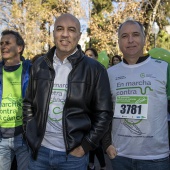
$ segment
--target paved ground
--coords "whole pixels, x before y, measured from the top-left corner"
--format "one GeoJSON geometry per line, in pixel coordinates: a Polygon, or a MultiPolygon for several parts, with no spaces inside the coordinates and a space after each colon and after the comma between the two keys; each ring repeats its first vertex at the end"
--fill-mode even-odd
{"type": "MultiPolygon", "coordinates": [[[[105,154],[106,168],[106,170],[113,170],[111,166],[111,164],[109,159],[107,155],[105,154]]],[[[96,169],[94,170],[100,170],[100,166],[98,161],[96,157],[95,158],[95,167],[96,169]]]]}

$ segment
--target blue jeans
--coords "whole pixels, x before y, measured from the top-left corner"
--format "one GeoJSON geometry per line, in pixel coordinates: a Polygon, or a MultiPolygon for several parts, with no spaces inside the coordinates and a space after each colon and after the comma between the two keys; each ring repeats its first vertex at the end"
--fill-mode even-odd
{"type": "Polygon", "coordinates": [[[66,155],[66,152],[57,151],[46,148],[42,146],[41,146],[38,152],[38,155],[36,160],[33,160],[30,153],[30,159],[29,163],[28,170],[87,170],[88,162],[88,154],[87,154],[82,157],[77,157],[70,155],[71,154],[66,155]]]}
{"type": "Polygon", "coordinates": [[[113,159],[111,159],[112,166],[114,170],[170,170],[169,159],[169,157],[164,158],[160,159],[150,160],[142,160],[134,159],[118,156],[117,156],[113,159]]]}
{"type": "Polygon", "coordinates": [[[0,170],[10,170],[11,166],[11,164],[15,155],[16,155],[17,165],[18,166],[17,170],[23,170],[27,169],[28,166],[29,156],[28,148],[25,142],[22,137],[22,135],[20,135],[10,138],[0,138],[0,170]]]}

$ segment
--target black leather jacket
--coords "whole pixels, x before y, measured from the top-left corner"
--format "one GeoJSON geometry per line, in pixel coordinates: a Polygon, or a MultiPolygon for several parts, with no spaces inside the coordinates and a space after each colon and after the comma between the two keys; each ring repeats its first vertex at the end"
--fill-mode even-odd
{"type": "MultiPolygon", "coordinates": [[[[63,133],[67,154],[75,148],[81,145],[86,152],[98,146],[99,142],[105,133],[108,129],[112,119],[113,114],[112,111],[112,106],[110,88],[107,72],[105,68],[98,62],[84,55],[81,50],[80,46],[78,46],[78,51],[72,55],[68,57],[68,59],[72,65],[72,69],[68,77],[68,88],[67,95],[63,111],[63,133]]],[[[26,138],[28,144],[32,151],[33,157],[35,159],[44,136],[49,108],[49,104],[53,86],[55,75],[55,71],[53,67],[53,58],[55,47],[53,47],[46,55],[38,59],[33,65],[31,72],[29,84],[27,89],[26,96],[23,102],[23,112],[24,134],[26,138]]]]}

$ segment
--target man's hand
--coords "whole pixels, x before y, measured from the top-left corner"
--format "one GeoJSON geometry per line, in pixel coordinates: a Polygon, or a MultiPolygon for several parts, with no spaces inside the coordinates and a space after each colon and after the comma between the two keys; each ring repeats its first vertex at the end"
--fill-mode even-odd
{"type": "Polygon", "coordinates": [[[70,154],[76,157],[80,157],[84,156],[85,153],[82,147],[80,146],[74,149],[74,150],[70,152],[70,154]]]}
{"type": "Polygon", "coordinates": [[[111,145],[107,148],[106,152],[110,159],[114,159],[116,157],[117,153],[116,148],[112,145],[111,145]]]}

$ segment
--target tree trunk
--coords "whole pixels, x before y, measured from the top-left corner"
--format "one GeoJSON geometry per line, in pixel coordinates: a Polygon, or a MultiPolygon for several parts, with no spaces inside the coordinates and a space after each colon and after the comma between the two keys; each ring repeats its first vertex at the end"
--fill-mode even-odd
{"type": "Polygon", "coordinates": [[[153,23],[155,20],[158,8],[160,4],[160,1],[162,0],[157,0],[155,4],[155,7],[153,8],[153,12],[150,16],[149,18],[149,22],[145,32],[146,32],[146,42],[150,42],[148,41],[147,41],[149,37],[153,23]]]}

